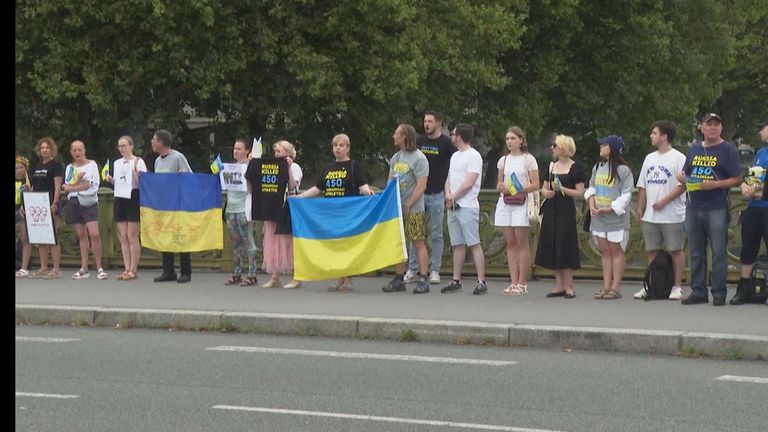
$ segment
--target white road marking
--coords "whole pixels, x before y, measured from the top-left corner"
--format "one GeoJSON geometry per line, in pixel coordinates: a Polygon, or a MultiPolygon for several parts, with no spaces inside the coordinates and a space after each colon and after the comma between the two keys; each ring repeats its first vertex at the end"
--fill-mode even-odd
{"type": "Polygon", "coordinates": [[[724,381],[743,382],[747,382],[763,384],[768,384],[768,378],[756,377],[742,376],[724,375],[719,377],[715,378],[717,380],[724,381]]]}
{"type": "Polygon", "coordinates": [[[512,432],[562,432],[557,430],[524,428],[507,426],[486,424],[463,423],[446,421],[390,417],[375,416],[351,414],[328,412],[296,410],[279,409],[260,407],[230,406],[231,405],[218,405],[211,407],[214,409],[255,412],[304,416],[325,417],[395,423],[457,428],[512,432]]]}
{"type": "Polygon", "coordinates": [[[18,397],[35,397],[46,398],[65,399],[69,399],[78,398],[80,395],[69,395],[55,394],[35,393],[17,392],[14,394],[18,397]]]}
{"type": "Polygon", "coordinates": [[[57,343],[70,342],[79,341],[82,339],[64,338],[54,338],[36,337],[32,337],[16,336],[16,341],[29,342],[44,342],[57,343]]]}
{"type": "Polygon", "coordinates": [[[519,363],[514,361],[502,361],[456,358],[400,355],[363,353],[359,352],[342,352],[332,351],[310,350],[288,349],[239,346],[218,346],[205,349],[205,350],[240,352],[281,354],[315,356],[386,360],[431,362],[436,363],[463,364],[495,366],[505,366],[519,363]]]}

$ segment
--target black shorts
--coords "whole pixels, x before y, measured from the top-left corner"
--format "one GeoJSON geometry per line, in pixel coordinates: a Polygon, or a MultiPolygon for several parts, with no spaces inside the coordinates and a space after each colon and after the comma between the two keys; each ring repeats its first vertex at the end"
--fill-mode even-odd
{"type": "Polygon", "coordinates": [[[761,208],[751,207],[742,212],[741,219],[741,225],[742,243],[740,257],[740,263],[748,265],[756,263],[758,254],[760,249],[760,243],[763,239],[768,250],[768,208],[761,208]]]}
{"type": "Polygon", "coordinates": [[[140,220],[139,198],[138,193],[138,189],[133,189],[131,193],[131,199],[115,197],[114,206],[114,220],[117,222],[139,222],[140,220]]]}

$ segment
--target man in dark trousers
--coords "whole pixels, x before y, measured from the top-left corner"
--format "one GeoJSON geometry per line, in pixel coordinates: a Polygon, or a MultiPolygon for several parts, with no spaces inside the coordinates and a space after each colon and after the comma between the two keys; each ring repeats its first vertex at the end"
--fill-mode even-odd
{"type": "MultiPolygon", "coordinates": [[[[172,137],[170,133],[166,130],[161,129],[155,132],[151,141],[152,150],[159,155],[155,160],[154,167],[154,173],[169,173],[192,172],[186,157],[181,153],[175,150],[171,149],[172,137]]],[[[174,270],[174,253],[170,252],[162,252],[163,274],[154,278],[154,282],[163,282],[176,280],[179,283],[185,283],[191,281],[191,258],[189,252],[183,252],[179,253],[180,259],[180,275],[178,278],[174,270]]]]}

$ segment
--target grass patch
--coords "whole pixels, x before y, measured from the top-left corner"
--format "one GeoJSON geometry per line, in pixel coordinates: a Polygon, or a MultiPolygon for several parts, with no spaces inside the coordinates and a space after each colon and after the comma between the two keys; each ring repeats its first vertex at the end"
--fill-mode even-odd
{"type": "Polygon", "coordinates": [[[679,354],[681,357],[686,358],[699,358],[703,356],[704,355],[703,351],[699,350],[692,346],[688,345],[686,345],[679,354]]]}
{"type": "Polygon", "coordinates": [[[496,339],[490,336],[486,336],[482,338],[481,345],[496,345],[496,339]]]}
{"type": "Polygon", "coordinates": [[[409,342],[416,341],[416,334],[410,329],[405,329],[401,331],[400,337],[400,341],[403,342],[409,342]]]}
{"type": "Polygon", "coordinates": [[[741,360],[744,358],[744,354],[742,350],[737,347],[729,347],[722,351],[721,356],[722,360],[741,360]]]}

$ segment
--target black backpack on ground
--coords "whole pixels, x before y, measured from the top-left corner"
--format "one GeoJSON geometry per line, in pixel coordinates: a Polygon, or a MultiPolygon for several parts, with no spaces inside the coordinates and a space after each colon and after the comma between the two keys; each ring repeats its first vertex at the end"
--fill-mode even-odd
{"type": "Polygon", "coordinates": [[[674,284],[674,273],[672,259],[671,255],[666,250],[658,250],[656,256],[648,266],[644,276],[643,285],[646,292],[645,300],[668,299],[674,284]]]}

